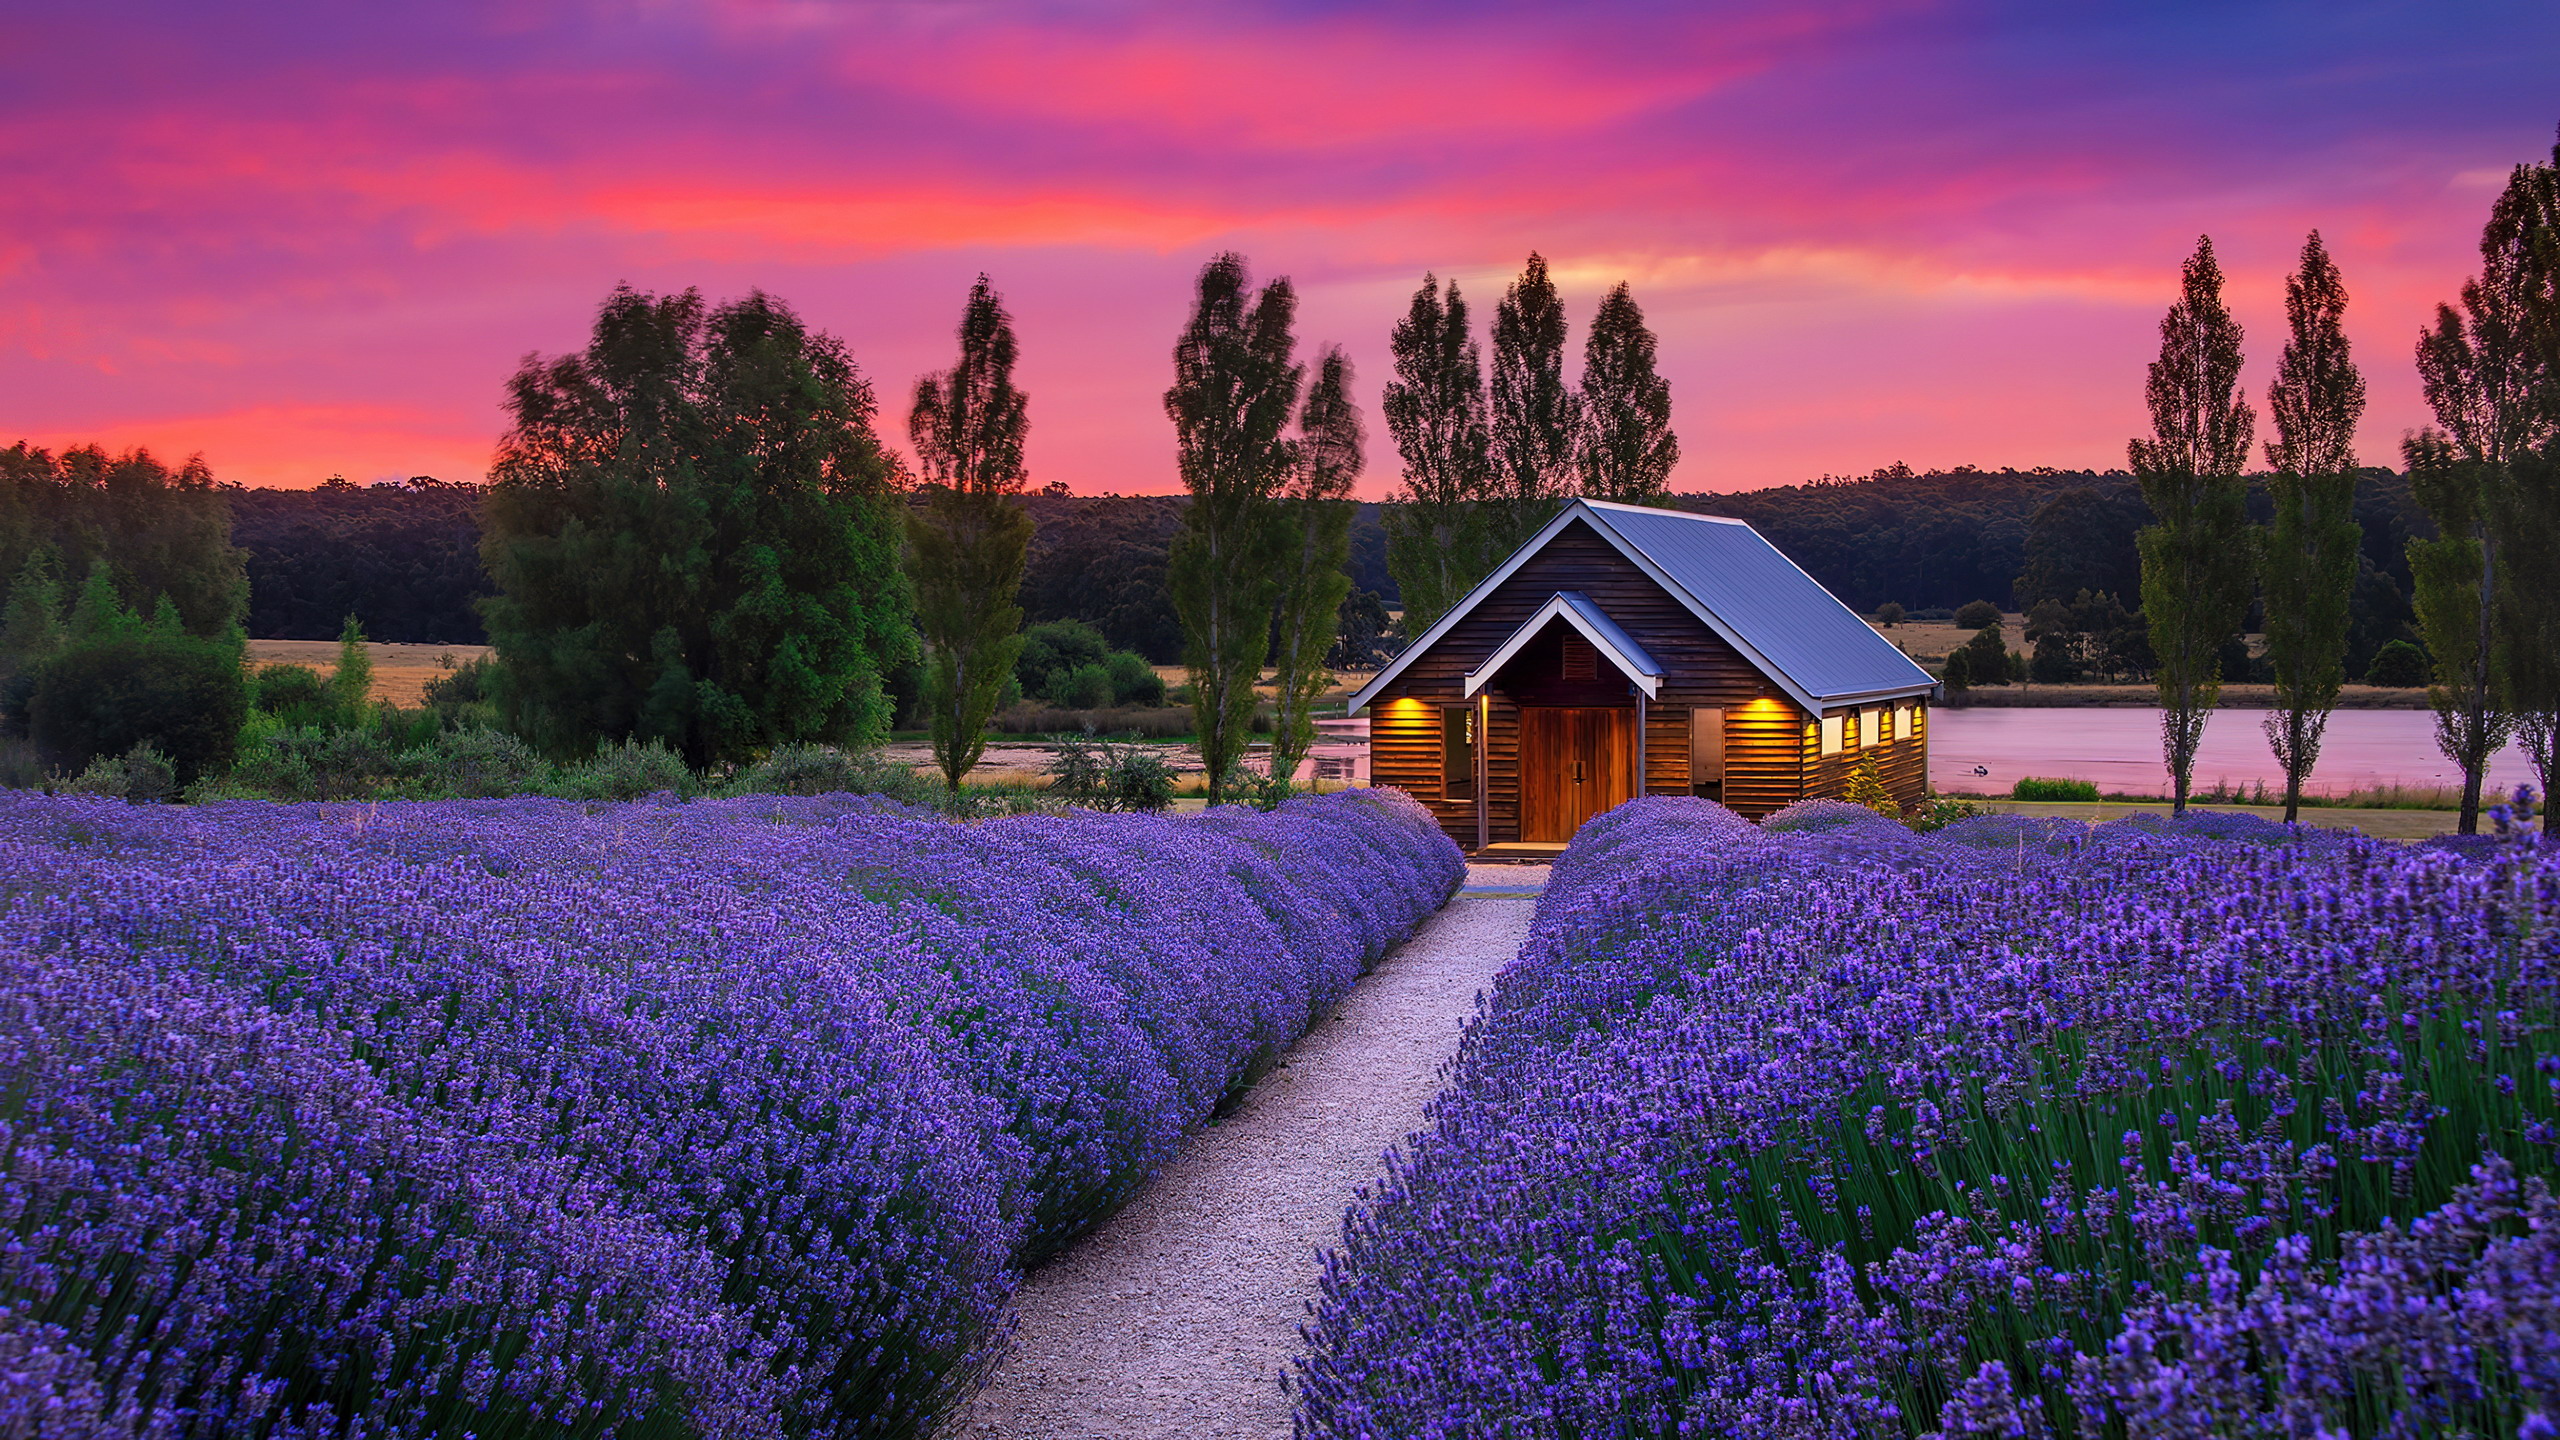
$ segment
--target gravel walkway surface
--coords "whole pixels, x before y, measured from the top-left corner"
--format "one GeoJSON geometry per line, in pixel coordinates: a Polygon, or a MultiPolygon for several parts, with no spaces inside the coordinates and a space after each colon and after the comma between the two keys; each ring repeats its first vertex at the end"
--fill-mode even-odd
{"type": "Polygon", "coordinates": [[[961,1426],[962,1435],[1000,1440],[1125,1440],[1172,1435],[1217,1440],[1290,1436],[1289,1403],[1279,1384],[1320,1273],[1317,1250],[1337,1243],[1342,1213],[1379,1171],[1382,1154],[1414,1132],[1477,996],[1518,950],[1547,866],[1470,866],[1465,890],[1384,961],[1222,1122],[1197,1132],[1181,1154],[1119,1216],[1029,1277],[1020,1294],[1017,1346],[961,1426]]]}

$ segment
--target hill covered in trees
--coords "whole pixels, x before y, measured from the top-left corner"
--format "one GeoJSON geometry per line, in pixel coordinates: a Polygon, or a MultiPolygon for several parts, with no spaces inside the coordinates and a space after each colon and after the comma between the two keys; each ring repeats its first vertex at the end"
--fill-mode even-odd
{"type": "MultiPolygon", "coordinates": [[[[2150,518],[2129,474],[2120,471],[1988,470],[1915,471],[1898,465],[1861,478],[1829,478],[1757,491],[1676,496],[1679,507],[1746,519],[1853,608],[1868,612],[1890,600],[1915,611],[1986,600],[2015,612],[2089,588],[2134,602],[2139,580],[2133,535],[2150,518]]],[[[231,492],[234,543],[247,552],[250,633],[263,638],[330,639],[353,613],[377,640],[477,644],[485,637],[471,602],[490,590],[479,556],[478,487],[423,479],[393,484],[231,492]]],[[[1165,589],[1166,557],[1186,499],[1181,496],[1024,496],[1036,526],[1021,600],[1029,623],[1078,618],[1096,626],[1111,644],[1168,664],[1180,657],[1180,629],[1165,589]]],[[[2399,474],[2366,470],[2357,490],[2364,540],[2356,604],[2355,663],[2409,622],[2406,540],[2432,533],[2399,474]]],[[[1399,598],[1385,562],[1386,538],[1378,504],[1361,504],[1353,532],[1352,583],[1395,609],[1399,598]]],[[[2261,488],[2250,497],[2259,519],[2269,510],[2261,488]]]]}

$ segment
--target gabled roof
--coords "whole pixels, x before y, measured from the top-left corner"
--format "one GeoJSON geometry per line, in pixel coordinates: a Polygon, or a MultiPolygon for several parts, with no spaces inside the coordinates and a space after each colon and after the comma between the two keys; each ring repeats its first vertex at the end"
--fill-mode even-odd
{"type": "Polygon", "coordinates": [[[1499,670],[1552,621],[1561,618],[1581,634],[1649,698],[1657,698],[1664,672],[1659,663],[1590,599],[1579,592],[1558,592],[1527,620],[1490,657],[1466,676],[1461,694],[1471,698],[1485,686],[1499,670]]]}
{"type": "Polygon", "coordinates": [[[1803,707],[1816,713],[1860,701],[1916,694],[1932,689],[1935,680],[1742,520],[1576,498],[1354,696],[1348,708],[1355,714],[1541,550],[1577,522],[1588,525],[1803,707]]]}

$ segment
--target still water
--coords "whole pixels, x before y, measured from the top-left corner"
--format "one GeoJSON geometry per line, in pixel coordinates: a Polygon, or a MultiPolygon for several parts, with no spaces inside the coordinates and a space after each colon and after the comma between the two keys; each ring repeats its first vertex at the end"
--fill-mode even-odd
{"type": "MultiPolygon", "coordinates": [[[[1930,717],[1929,756],[1933,788],[1950,793],[2004,794],[2023,776],[2093,780],[2102,792],[2167,793],[2170,781],[2161,760],[2160,710],[2135,708],[1937,709],[1930,717]]],[[[2458,788],[2461,776],[2436,747],[2432,711],[2362,710],[2333,713],[2308,789],[2320,794],[2383,786],[2458,788]]],[[[2201,741],[2191,780],[2199,790],[2218,784],[2280,788],[2283,780],[2260,726],[2268,710],[2215,711],[2201,741]]],[[[2524,758],[2511,746],[2492,759],[2485,791],[2504,794],[2534,778],[2524,758]]]]}

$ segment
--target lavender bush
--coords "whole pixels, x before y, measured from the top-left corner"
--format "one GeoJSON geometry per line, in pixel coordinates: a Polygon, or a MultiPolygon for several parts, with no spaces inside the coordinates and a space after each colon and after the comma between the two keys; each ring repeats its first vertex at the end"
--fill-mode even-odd
{"type": "Polygon", "coordinates": [[[2548,1435],[2560,1412],[2560,1216],[2548,1180],[2560,1158],[2560,857],[2516,843],[2474,856],[2313,834],[2229,816],[2099,827],[1986,816],[1923,838],[1851,805],[1812,801],[1755,828],[1704,802],[1652,798],[1588,825],[1558,866],[1529,940],[1468,1032],[1428,1128],[1347,1221],[1295,1378],[1301,1436],[2548,1435]]]}
{"type": "Polygon", "coordinates": [[[1303,1028],[1456,886],[1459,858],[1418,806],[1363,794],[1183,820],[1074,814],[958,825],[879,801],[832,797],[612,805],[529,799],[333,808],[239,802],[166,810],[90,800],[0,797],[0,1407],[0,1434],[15,1436],[859,1436],[928,1433],[1001,1351],[1016,1268],[1122,1201],[1238,1079],[1303,1028]]]}

